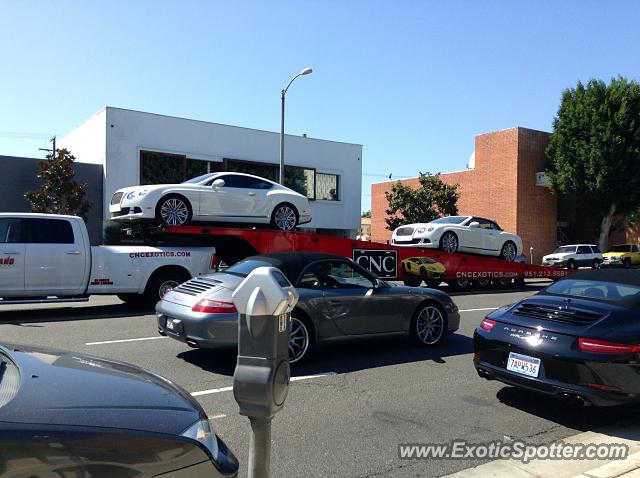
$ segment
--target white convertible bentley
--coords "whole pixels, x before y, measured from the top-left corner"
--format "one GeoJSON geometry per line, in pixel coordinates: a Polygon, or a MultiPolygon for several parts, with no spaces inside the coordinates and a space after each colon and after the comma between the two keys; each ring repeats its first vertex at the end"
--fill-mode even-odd
{"type": "Polygon", "coordinates": [[[438,248],[447,252],[467,252],[485,255],[498,256],[506,260],[514,261],[522,251],[522,241],[519,236],[503,231],[498,224],[485,218],[470,216],[450,216],[440,218],[428,223],[411,224],[402,226],[394,230],[392,237],[392,243],[396,245],[432,248],[438,248]]]}
{"type": "Polygon", "coordinates": [[[121,189],[113,194],[109,208],[112,221],[155,221],[164,225],[182,225],[192,221],[224,222],[258,224],[270,224],[274,227],[286,231],[293,230],[297,225],[310,222],[312,218],[308,198],[286,187],[263,178],[241,173],[220,172],[206,174],[189,180],[180,184],[171,184],[138,186],[121,189]]]}

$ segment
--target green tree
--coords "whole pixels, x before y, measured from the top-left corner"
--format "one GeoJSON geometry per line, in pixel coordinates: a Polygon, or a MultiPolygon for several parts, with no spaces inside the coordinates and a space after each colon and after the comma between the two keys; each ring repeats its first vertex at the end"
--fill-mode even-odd
{"type": "Polygon", "coordinates": [[[85,198],[87,187],[86,183],[79,184],[74,180],[75,172],[73,168],[74,156],[65,148],[56,150],[55,154],[47,155],[47,159],[39,163],[39,172],[36,176],[42,180],[41,189],[27,192],[24,196],[31,203],[32,212],[76,215],[82,217],[86,222],[88,211],[91,205],[85,198]]]}
{"type": "Polygon", "coordinates": [[[370,210],[368,211],[362,212],[361,215],[362,218],[370,218],[371,216],[371,212],[370,210]]]}
{"type": "Polygon", "coordinates": [[[454,215],[458,214],[457,203],[459,197],[458,185],[448,185],[441,180],[440,175],[421,172],[419,178],[420,187],[413,189],[404,185],[399,181],[391,187],[391,192],[385,192],[389,207],[385,212],[388,217],[385,220],[387,224],[387,229],[394,230],[402,224],[428,222],[442,216],[454,215]]]}
{"type": "Polygon", "coordinates": [[[640,207],[640,84],[620,77],[612,79],[609,85],[600,80],[590,80],[585,87],[580,81],[575,88],[564,90],[559,109],[553,123],[553,131],[547,151],[549,162],[547,172],[552,188],[559,193],[575,193],[579,203],[591,208],[599,224],[599,246],[602,250],[606,249],[614,215],[630,213],[640,207]]]}

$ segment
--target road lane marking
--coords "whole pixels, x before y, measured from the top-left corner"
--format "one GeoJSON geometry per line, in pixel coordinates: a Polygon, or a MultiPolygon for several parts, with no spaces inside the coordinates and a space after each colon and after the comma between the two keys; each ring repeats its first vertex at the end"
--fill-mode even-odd
{"type": "Polygon", "coordinates": [[[460,309],[459,312],[466,312],[485,311],[496,310],[499,308],[497,307],[490,307],[486,308],[482,308],[466,309],[460,309]]]}
{"type": "Polygon", "coordinates": [[[97,345],[106,344],[119,343],[130,342],[143,341],[161,339],[165,339],[169,337],[163,336],[155,336],[153,337],[136,338],[130,339],[126,339],[106,341],[94,342],[85,343],[85,345],[97,345]]]}
{"type": "Polygon", "coordinates": [[[228,415],[223,414],[220,414],[211,416],[207,417],[210,419],[217,419],[224,418],[228,415]]]}
{"type": "MultiPolygon", "coordinates": [[[[234,390],[232,386],[228,386],[230,387],[225,387],[194,392],[190,394],[195,397],[204,395],[220,393],[234,390]]],[[[325,373],[302,376],[291,377],[290,381],[299,381],[325,377],[337,375],[337,372],[327,372],[325,373]]]]}

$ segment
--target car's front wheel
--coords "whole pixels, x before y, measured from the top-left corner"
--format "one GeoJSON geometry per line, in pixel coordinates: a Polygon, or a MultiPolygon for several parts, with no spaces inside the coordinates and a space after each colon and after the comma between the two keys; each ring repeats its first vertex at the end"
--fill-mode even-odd
{"type": "Polygon", "coordinates": [[[631,262],[630,258],[625,258],[623,262],[623,266],[628,269],[631,268],[631,262]]]}
{"type": "Polygon", "coordinates": [[[569,259],[567,263],[567,268],[570,269],[574,270],[577,269],[577,265],[573,259],[569,259]]]}
{"type": "Polygon", "coordinates": [[[291,329],[289,347],[289,363],[292,364],[301,362],[304,358],[308,356],[312,348],[314,339],[312,332],[312,327],[307,319],[296,315],[292,315],[291,320],[291,329]]]}
{"type": "Polygon", "coordinates": [[[189,222],[192,216],[192,209],[187,199],[179,195],[169,195],[162,198],[158,203],[156,207],[156,219],[161,224],[171,226],[183,225],[189,222]]]}
{"type": "Polygon", "coordinates": [[[515,261],[517,254],[517,249],[515,244],[511,241],[506,241],[501,250],[500,257],[501,258],[508,261],[515,261]]]}
{"type": "Polygon", "coordinates": [[[592,263],[592,268],[595,269],[600,268],[600,261],[598,259],[594,259],[592,263]]]}
{"type": "Polygon", "coordinates": [[[284,231],[292,231],[298,225],[299,217],[297,210],[292,204],[284,203],[279,205],[272,211],[271,222],[271,226],[284,231]]]}
{"type": "Polygon", "coordinates": [[[453,253],[457,251],[459,246],[458,239],[455,233],[450,231],[446,231],[441,237],[439,244],[439,248],[444,251],[449,253],[453,253]]]}
{"type": "Polygon", "coordinates": [[[415,313],[411,325],[410,335],[414,341],[422,345],[434,345],[441,341],[447,334],[447,319],[446,314],[438,304],[434,303],[427,303],[420,306],[415,313]]]}

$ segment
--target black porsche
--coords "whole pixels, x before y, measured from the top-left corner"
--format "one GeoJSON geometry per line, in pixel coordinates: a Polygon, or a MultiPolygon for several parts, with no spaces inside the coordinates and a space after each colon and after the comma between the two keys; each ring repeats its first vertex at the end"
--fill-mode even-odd
{"type": "Polygon", "coordinates": [[[535,295],[519,302],[496,310],[483,320],[474,333],[474,364],[479,376],[488,379],[495,379],[514,386],[551,395],[577,404],[607,406],[640,400],[640,271],[628,270],[590,270],[579,272],[554,283],[535,295]]]}

